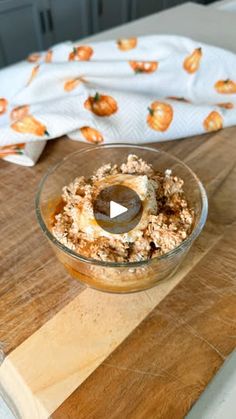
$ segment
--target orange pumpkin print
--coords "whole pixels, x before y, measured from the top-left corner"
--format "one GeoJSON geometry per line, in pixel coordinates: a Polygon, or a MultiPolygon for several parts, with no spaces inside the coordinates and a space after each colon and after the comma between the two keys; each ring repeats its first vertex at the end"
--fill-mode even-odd
{"type": "Polygon", "coordinates": [[[171,105],[163,102],[156,101],[151,104],[152,105],[148,108],[149,112],[149,113],[147,117],[147,122],[151,129],[162,132],[166,131],[169,127],[172,121],[173,117],[173,109],[171,105]]]}
{"type": "Polygon", "coordinates": [[[224,80],[220,80],[217,82],[216,82],[214,86],[217,92],[221,94],[236,94],[236,82],[232,80],[228,79],[224,80]]]}
{"type": "Polygon", "coordinates": [[[39,58],[40,60],[41,55],[38,53],[33,53],[28,56],[27,61],[31,63],[38,62],[39,58]]]}
{"type": "Polygon", "coordinates": [[[87,46],[81,46],[79,47],[74,47],[72,52],[69,55],[69,61],[89,61],[93,54],[93,50],[91,47],[87,46]]]}
{"type": "Polygon", "coordinates": [[[129,63],[132,69],[137,73],[151,73],[156,71],[158,67],[158,62],[152,61],[146,61],[148,62],[140,61],[130,61],[129,63]]]}
{"type": "Polygon", "coordinates": [[[45,136],[43,135],[49,136],[46,126],[41,123],[35,119],[32,115],[27,115],[22,118],[23,119],[18,120],[11,125],[11,128],[16,131],[20,133],[27,134],[33,134],[37,136],[45,136]]]}
{"type": "Polygon", "coordinates": [[[103,142],[104,141],[103,138],[102,134],[97,130],[93,128],[87,127],[82,127],[80,130],[85,139],[89,142],[95,144],[99,144],[103,142]]]}
{"type": "Polygon", "coordinates": [[[234,104],[230,102],[225,102],[227,103],[218,103],[217,106],[218,106],[225,109],[232,109],[234,108],[234,104]]]}
{"type": "Polygon", "coordinates": [[[16,121],[23,118],[25,116],[29,113],[29,106],[27,105],[21,105],[23,106],[19,106],[13,109],[12,110],[10,116],[10,117],[12,121],[16,121]]]}
{"type": "Polygon", "coordinates": [[[128,38],[120,39],[117,41],[117,45],[119,49],[123,51],[127,51],[133,49],[137,46],[137,38],[133,37],[132,38],[128,38]]]}
{"type": "Polygon", "coordinates": [[[117,102],[111,96],[103,95],[96,93],[94,97],[90,96],[85,102],[84,104],[85,108],[89,110],[95,114],[96,115],[102,117],[109,116],[117,112],[118,108],[117,102]]]}
{"type": "Polygon", "coordinates": [[[71,79],[65,82],[64,85],[64,90],[68,92],[72,91],[73,90],[80,84],[83,82],[86,83],[86,80],[82,77],[76,77],[78,78],[71,79]]]}
{"type": "Polygon", "coordinates": [[[187,73],[192,74],[196,72],[199,69],[200,63],[202,56],[202,49],[200,48],[198,48],[194,50],[191,55],[190,55],[185,59],[183,63],[183,67],[187,73]]]}
{"type": "Polygon", "coordinates": [[[30,85],[30,84],[37,75],[39,71],[40,65],[35,65],[37,66],[33,67],[30,78],[27,84],[27,86],[30,85]]]}
{"type": "Polygon", "coordinates": [[[45,56],[45,61],[46,63],[50,63],[52,61],[53,51],[52,50],[48,50],[45,56]]]}
{"type": "Polygon", "coordinates": [[[22,144],[19,144],[7,146],[0,147],[0,158],[3,158],[7,156],[12,155],[23,154],[23,150],[25,146],[25,143],[20,143],[22,144]]]}
{"type": "Polygon", "coordinates": [[[0,115],[4,114],[7,110],[8,102],[5,98],[0,98],[0,115]]]}
{"type": "Polygon", "coordinates": [[[216,111],[212,111],[203,122],[203,125],[206,131],[210,132],[219,130],[223,128],[223,119],[221,115],[216,111]]]}

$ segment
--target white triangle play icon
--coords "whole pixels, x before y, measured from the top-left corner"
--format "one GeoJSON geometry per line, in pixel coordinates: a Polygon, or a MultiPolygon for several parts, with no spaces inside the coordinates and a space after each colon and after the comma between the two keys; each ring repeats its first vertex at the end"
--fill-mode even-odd
{"type": "Polygon", "coordinates": [[[122,205],[117,203],[114,201],[110,201],[110,217],[111,219],[116,217],[128,211],[128,209],[122,205]]]}

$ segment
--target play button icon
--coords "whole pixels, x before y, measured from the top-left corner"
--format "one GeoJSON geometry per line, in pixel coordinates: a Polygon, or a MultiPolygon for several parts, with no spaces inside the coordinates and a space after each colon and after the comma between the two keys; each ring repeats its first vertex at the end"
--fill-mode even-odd
{"type": "Polygon", "coordinates": [[[115,234],[119,234],[126,233],[133,229],[140,221],[142,214],[142,202],[138,194],[132,189],[126,186],[118,184],[106,187],[99,192],[94,202],[93,209],[95,219],[101,228],[110,233],[115,234]]]}
{"type": "Polygon", "coordinates": [[[122,205],[117,203],[118,202],[110,201],[110,217],[111,219],[116,217],[128,211],[128,208],[127,208],[122,205]]]}

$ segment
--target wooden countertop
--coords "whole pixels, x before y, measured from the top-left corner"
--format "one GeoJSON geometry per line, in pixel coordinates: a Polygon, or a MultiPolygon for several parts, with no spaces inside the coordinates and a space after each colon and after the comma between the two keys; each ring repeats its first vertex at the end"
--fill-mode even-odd
{"type": "Polygon", "coordinates": [[[219,132],[198,137],[159,144],[159,148],[166,150],[182,159],[193,169],[203,182],[207,190],[209,201],[209,215],[205,229],[195,243],[182,267],[173,278],[148,291],[124,296],[101,293],[82,286],[68,276],[57,260],[37,224],[34,212],[34,197],[39,180],[46,169],[68,153],[85,146],[64,138],[49,143],[38,164],[33,168],[21,167],[4,162],[0,162],[1,190],[1,236],[2,248],[0,294],[0,326],[1,358],[5,358],[0,368],[0,381],[5,396],[23,418],[45,418],[50,415],[54,418],[118,418],[122,416],[132,418],[182,418],[187,412],[235,346],[236,287],[235,268],[236,209],[234,204],[236,196],[236,128],[229,128],[219,132]]]}
{"type": "MultiPolygon", "coordinates": [[[[25,419],[46,418],[50,416],[54,419],[108,419],[120,417],[158,419],[183,418],[227,357],[236,346],[236,282],[235,273],[236,251],[235,244],[236,226],[236,126],[219,132],[193,138],[163,143],[156,146],[184,160],[198,175],[206,187],[209,200],[209,216],[204,230],[193,246],[186,260],[174,277],[149,291],[128,295],[112,295],[98,292],[84,287],[69,277],[57,260],[37,224],[34,211],[34,198],[39,181],[46,170],[64,156],[85,146],[65,138],[49,142],[38,164],[34,168],[21,167],[0,161],[1,266],[0,289],[0,389],[13,410],[25,419]]],[[[192,4],[187,4],[98,35],[93,40],[147,33],[176,33],[234,50],[235,24],[233,15],[192,4]]]]}

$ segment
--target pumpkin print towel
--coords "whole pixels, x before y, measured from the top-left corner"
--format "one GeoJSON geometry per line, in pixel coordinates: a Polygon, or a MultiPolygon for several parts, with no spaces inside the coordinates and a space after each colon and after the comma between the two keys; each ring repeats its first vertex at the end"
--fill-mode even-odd
{"type": "Polygon", "coordinates": [[[0,156],[17,163],[33,165],[39,156],[47,140],[67,134],[72,139],[96,144],[101,143],[130,142],[134,143],[159,142],[217,130],[236,124],[236,54],[182,37],[154,35],[150,36],[93,43],[63,43],[55,46],[46,52],[31,54],[25,61],[0,71],[0,156]]]}

